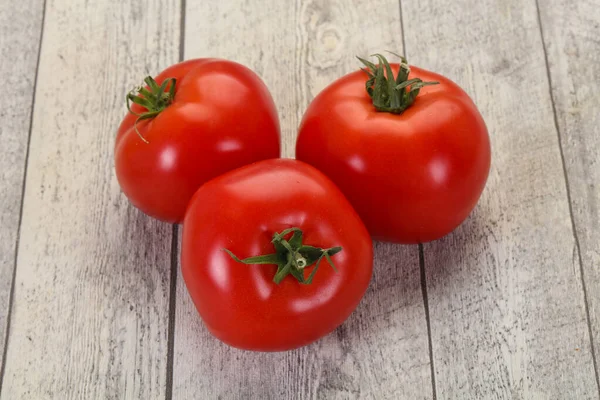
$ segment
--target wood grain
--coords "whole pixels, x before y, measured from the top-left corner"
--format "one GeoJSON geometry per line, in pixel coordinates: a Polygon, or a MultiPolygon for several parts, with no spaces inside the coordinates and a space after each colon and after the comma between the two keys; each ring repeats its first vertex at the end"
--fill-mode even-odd
{"type": "Polygon", "coordinates": [[[165,397],[170,267],[171,227],[153,221],[133,209],[121,193],[114,174],[113,147],[117,126],[125,111],[124,94],[148,73],[154,73],[178,60],[180,11],[179,0],[132,3],[115,0],[102,2],[48,0],[38,78],[20,239],[4,381],[1,394],[3,399],[152,399],[165,397]]]}
{"type": "Polygon", "coordinates": [[[600,0],[586,0],[573,3],[560,0],[550,0],[539,3],[543,37],[547,54],[557,124],[559,130],[570,192],[570,199],[577,237],[588,306],[588,316],[591,324],[592,346],[594,344],[596,377],[600,393],[600,375],[598,363],[600,357],[600,110],[600,0]]]}
{"type": "MultiPolygon", "coordinates": [[[[336,332],[310,346],[292,352],[267,354],[240,351],[225,346],[212,337],[204,327],[186,291],[182,278],[178,276],[173,397],[179,399],[217,398],[236,399],[399,399],[430,399],[432,395],[427,333],[420,283],[417,248],[375,244],[376,262],[373,281],[359,308],[336,332]]],[[[402,49],[398,3],[394,1],[377,2],[329,0],[285,2],[269,0],[259,4],[251,1],[189,2],[186,13],[185,58],[204,56],[224,57],[241,62],[258,72],[271,90],[281,118],[284,156],[293,157],[297,126],[308,102],[332,80],[359,67],[354,55],[364,55],[380,49],[402,49]],[[377,14],[364,13],[375,8],[385,11],[377,14]]]]}
{"type": "Polygon", "coordinates": [[[43,15],[43,0],[29,0],[25,1],[5,1],[0,3],[0,53],[5,61],[0,64],[0,76],[4,77],[3,94],[0,98],[0,141],[2,145],[2,156],[0,160],[1,179],[0,184],[0,366],[3,361],[11,289],[12,285],[23,187],[33,96],[43,15]]]}
{"type": "Polygon", "coordinates": [[[402,3],[408,54],[412,63],[440,72],[457,81],[471,94],[483,113],[492,138],[493,166],[486,190],[476,211],[460,229],[443,240],[423,246],[430,312],[437,398],[597,399],[598,391],[595,381],[578,257],[571,225],[567,195],[552,108],[535,1],[464,0],[456,2],[426,0],[402,3]]]}

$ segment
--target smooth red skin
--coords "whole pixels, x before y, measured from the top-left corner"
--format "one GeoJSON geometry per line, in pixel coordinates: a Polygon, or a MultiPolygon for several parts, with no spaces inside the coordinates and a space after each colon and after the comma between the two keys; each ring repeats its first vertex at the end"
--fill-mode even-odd
{"type": "Polygon", "coordinates": [[[237,348],[260,351],[283,351],[306,345],[329,333],[342,323],[354,311],[367,288],[372,272],[372,241],[365,227],[352,207],[333,183],[319,171],[302,162],[286,159],[275,159],[256,163],[226,174],[203,185],[194,196],[189,206],[184,223],[182,250],[182,273],[189,292],[200,315],[211,333],[224,342],[237,348]],[[272,234],[290,227],[300,227],[304,233],[304,244],[325,248],[343,246],[343,251],[331,257],[337,268],[337,273],[324,261],[310,285],[303,285],[290,275],[278,285],[272,281],[277,268],[273,265],[245,265],[235,262],[221,249],[226,248],[241,258],[273,253],[272,234]]]}
{"type": "MultiPolygon", "coordinates": [[[[115,148],[116,174],[122,190],[133,204],[147,214],[166,222],[179,222],[183,220],[186,207],[196,190],[205,182],[225,172],[259,160],[279,157],[280,151],[279,124],[276,109],[268,90],[258,76],[246,67],[233,62],[215,59],[194,59],[170,66],[155,78],[159,85],[168,77],[177,78],[175,101],[152,120],[140,121],[137,125],[139,132],[150,143],[144,143],[133,128],[137,117],[129,113],[125,116],[118,130],[115,148]]],[[[144,110],[135,103],[133,110],[138,113],[144,110]]]]}
{"type": "MultiPolygon", "coordinates": [[[[377,240],[400,243],[421,243],[437,239],[449,233],[464,221],[476,204],[484,188],[490,168],[490,142],[485,124],[475,105],[465,92],[454,83],[443,76],[412,66],[410,78],[419,77],[425,81],[437,81],[441,84],[423,88],[412,106],[400,115],[376,111],[365,89],[366,74],[362,71],[351,73],[334,82],[320,93],[309,106],[302,120],[296,147],[296,158],[315,166],[335,182],[354,206],[372,235],[377,240]]],[[[393,67],[395,75],[399,69],[396,63],[393,67]]]]}

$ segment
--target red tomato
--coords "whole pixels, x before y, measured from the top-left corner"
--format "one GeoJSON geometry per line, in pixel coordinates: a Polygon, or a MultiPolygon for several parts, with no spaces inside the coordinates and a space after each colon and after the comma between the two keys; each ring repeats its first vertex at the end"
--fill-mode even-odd
{"type": "Polygon", "coordinates": [[[309,106],[302,120],[296,147],[296,158],[316,167],[334,181],[351,202],[375,239],[401,243],[418,243],[437,239],[449,233],[465,220],[476,204],[484,188],[490,168],[490,142],[485,124],[474,103],[462,89],[445,77],[407,64],[389,66],[384,57],[378,56],[381,63],[376,66],[364,60],[369,69],[348,74],[324,89],[309,106]],[[421,80],[439,82],[426,87],[421,80]],[[386,79],[393,74],[397,79],[386,79]]]}
{"type": "Polygon", "coordinates": [[[129,94],[129,99],[134,102],[130,113],[125,116],[118,130],[115,148],[116,174],[122,190],[133,204],[147,214],[168,222],[182,222],[188,203],[195,191],[205,182],[228,171],[259,160],[279,157],[280,147],[279,124],[275,106],[267,89],[258,76],[244,66],[229,61],[214,59],[194,59],[171,66],[158,75],[155,82],[147,80],[148,86],[140,91],[140,95],[129,94]],[[172,77],[176,81],[174,92],[170,92],[172,85],[172,77]],[[147,89],[153,90],[149,95],[147,89]],[[148,98],[151,104],[145,103],[148,98]]]}
{"type": "MultiPolygon", "coordinates": [[[[184,220],[182,251],[182,272],[188,290],[199,313],[210,332],[225,343],[238,348],[261,351],[282,351],[306,345],[331,332],[351,314],[366,291],[372,272],[372,242],[367,230],[350,204],[336,186],[320,172],[305,163],[287,159],[273,159],[246,166],[216,178],[203,185],[192,198],[184,220]],[[329,250],[329,258],[338,271],[330,267],[324,256],[312,283],[303,283],[315,270],[315,260],[323,254],[323,249],[329,250]],[[226,252],[241,258],[267,255],[262,261],[268,265],[242,265],[226,252]],[[305,248],[299,248],[299,234],[285,230],[295,227],[303,232],[302,242],[305,248]],[[293,251],[286,250],[279,232],[293,251]],[[292,259],[286,275],[285,264],[292,259]]],[[[261,261],[244,260],[250,264],[261,261]]]]}

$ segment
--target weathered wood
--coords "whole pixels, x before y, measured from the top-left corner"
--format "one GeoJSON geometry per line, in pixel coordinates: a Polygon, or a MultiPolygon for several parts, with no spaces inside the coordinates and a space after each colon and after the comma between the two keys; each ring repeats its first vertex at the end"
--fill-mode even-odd
{"type": "Polygon", "coordinates": [[[113,147],[117,126],[125,111],[124,94],[148,73],[153,73],[178,60],[180,11],[179,0],[160,1],[141,4],[118,1],[47,1],[37,86],[15,284],[5,375],[1,394],[3,399],[145,399],[164,398],[166,389],[166,367],[170,272],[171,226],[155,222],[133,209],[120,191],[113,169],[113,147]]]}
{"type": "Polygon", "coordinates": [[[0,366],[3,360],[11,290],[15,265],[15,258],[25,165],[29,133],[32,104],[43,14],[43,0],[0,2],[0,53],[4,59],[0,66],[0,76],[4,77],[3,94],[0,98],[0,143],[2,143],[2,157],[0,157],[0,167],[2,178],[0,182],[0,366]]]}
{"type": "Polygon", "coordinates": [[[600,389],[600,374],[598,363],[600,356],[600,245],[600,140],[600,33],[600,0],[581,1],[573,4],[562,0],[551,0],[540,3],[540,20],[549,69],[557,126],[559,131],[570,192],[570,198],[584,283],[592,338],[595,355],[596,381],[600,389]]]}
{"type": "Polygon", "coordinates": [[[547,0],[539,3],[542,30],[548,61],[553,98],[570,192],[570,199],[578,242],[583,278],[585,285],[595,356],[596,379],[600,389],[600,374],[598,362],[600,358],[600,92],[600,0],[586,0],[573,3],[565,0],[547,0]]]}
{"type": "MultiPolygon", "coordinates": [[[[439,398],[598,399],[598,389],[595,381],[578,257],[572,229],[566,190],[551,102],[535,1],[508,0],[501,2],[489,0],[468,0],[458,1],[425,0],[402,3],[406,45],[411,62],[452,77],[471,94],[485,116],[492,139],[493,166],[486,190],[476,211],[462,227],[445,239],[424,246],[426,278],[430,311],[436,389],[439,398]]],[[[589,97],[589,116],[593,111],[593,99],[589,97]]],[[[557,13],[566,12],[566,3],[557,13]]]]}
{"type": "MultiPolygon", "coordinates": [[[[325,399],[374,398],[381,399],[430,399],[432,395],[427,332],[420,282],[417,248],[376,243],[376,262],[373,282],[357,311],[334,333],[312,345],[287,353],[264,354],[239,351],[217,342],[205,329],[186,291],[182,278],[178,277],[176,314],[174,380],[173,397],[179,399],[218,398],[235,399],[325,399]]],[[[188,2],[186,14],[185,57],[212,56],[224,57],[238,61],[257,71],[268,85],[277,104],[282,124],[284,156],[293,157],[297,127],[303,112],[311,99],[332,80],[359,67],[354,55],[363,55],[384,49],[402,49],[398,3],[391,0],[383,2],[298,0],[294,3],[270,0],[259,3],[250,1],[188,2]]]]}

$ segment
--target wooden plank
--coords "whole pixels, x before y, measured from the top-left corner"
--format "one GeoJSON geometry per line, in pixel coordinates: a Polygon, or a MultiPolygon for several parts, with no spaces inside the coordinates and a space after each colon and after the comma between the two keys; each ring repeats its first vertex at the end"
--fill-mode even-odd
{"type": "MultiPolygon", "coordinates": [[[[177,282],[174,379],[173,397],[179,399],[218,398],[237,399],[290,399],[325,398],[430,399],[432,395],[427,332],[420,282],[417,246],[405,247],[377,243],[373,282],[359,308],[341,328],[317,343],[295,351],[265,354],[239,351],[225,346],[212,337],[204,327],[187,293],[181,275],[177,282]]],[[[188,2],[186,14],[185,58],[204,56],[225,57],[243,63],[258,72],[271,90],[277,105],[282,124],[284,156],[293,157],[297,127],[303,112],[311,99],[332,80],[359,67],[355,57],[383,49],[402,49],[398,3],[394,0],[384,2],[299,0],[293,3],[270,0],[260,3],[248,1],[188,2]],[[374,8],[388,10],[382,13],[366,13],[374,8]]]]}
{"type": "Polygon", "coordinates": [[[596,379],[600,390],[600,375],[598,363],[600,359],[600,172],[600,12],[600,0],[586,0],[573,3],[563,0],[549,0],[539,4],[543,37],[547,54],[557,124],[559,129],[570,192],[570,199],[581,261],[582,273],[586,289],[588,311],[595,354],[596,379]]]}
{"type": "Polygon", "coordinates": [[[406,45],[411,62],[452,77],[471,94],[483,113],[492,137],[493,165],[487,188],[475,213],[461,228],[445,239],[423,246],[431,323],[433,360],[438,398],[479,399],[483,398],[598,399],[594,375],[579,265],[571,223],[559,148],[555,129],[535,1],[508,0],[501,2],[490,0],[424,0],[402,3],[406,45]]]}
{"type": "Polygon", "coordinates": [[[125,111],[124,94],[148,73],[154,73],[178,60],[180,11],[179,0],[159,1],[136,5],[116,0],[100,2],[48,0],[36,94],[13,305],[2,395],[2,399],[144,399],[165,398],[167,376],[166,366],[172,227],[154,221],[133,209],[121,193],[114,174],[113,149],[117,126],[125,111]]]}
{"type": "Polygon", "coordinates": [[[43,15],[43,0],[28,0],[0,2],[0,53],[7,62],[0,63],[0,74],[5,80],[3,87],[4,93],[0,98],[0,141],[2,145],[2,156],[0,160],[0,168],[2,176],[0,183],[0,366],[3,362],[11,290],[15,263],[16,246],[22,198],[23,181],[30,125],[32,100],[33,96],[43,15]]]}

